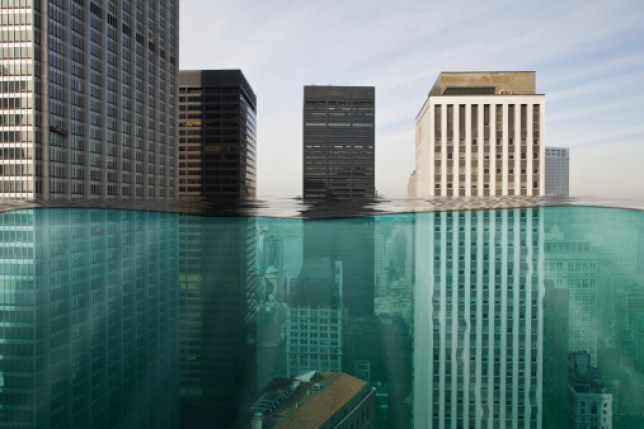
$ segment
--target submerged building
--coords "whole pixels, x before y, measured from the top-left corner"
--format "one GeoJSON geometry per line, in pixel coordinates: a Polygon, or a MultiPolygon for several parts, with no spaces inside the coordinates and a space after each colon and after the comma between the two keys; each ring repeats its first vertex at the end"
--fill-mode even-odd
{"type": "Polygon", "coordinates": [[[194,70],[179,72],[179,195],[183,197],[201,197],[211,200],[247,200],[256,198],[256,96],[241,70],[194,70]]]}
{"type": "Polygon", "coordinates": [[[335,372],[322,372],[312,371],[290,379],[276,379],[264,390],[250,408],[250,428],[277,429],[315,429],[319,428],[338,429],[346,428],[357,429],[376,429],[375,408],[375,390],[364,381],[346,374],[335,372]]]}
{"type": "Polygon", "coordinates": [[[150,2],[132,1],[25,1],[1,2],[0,75],[0,197],[46,200],[57,199],[167,199],[176,197],[177,163],[176,107],[178,62],[178,0],[163,0],[150,2]]]}
{"type": "Polygon", "coordinates": [[[590,354],[585,351],[569,353],[569,367],[568,371],[569,389],[569,428],[576,429],[592,428],[603,429],[609,429],[613,428],[612,415],[612,395],[602,381],[601,374],[597,368],[591,367],[590,354]]]}
{"type": "Polygon", "coordinates": [[[0,215],[0,328],[2,332],[0,346],[0,428],[13,429],[24,428],[125,427],[173,429],[179,427],[179,312],[177,283],[177,217],[171,214],[136,211],[44,209],[9,212],[0,215]]]}
{"type": "Polygon", "coordinates": [[[346,316],[343,306],[343,263],[326,258],[305,259],[300,275],[289,285],[286,315],[286,364],[287,374],[299,374],[310,371],[342,371],[343,332],[346,316]]]}
{"type": "Polygon", "coordinates": [[[309,201],[375,198],[375,87],[315,86],[304,86],[303,122],[303,198],[309,201]]]}
{"type": "Polygon", "coordinates": [[[545,192],[545,174],[543,137],[545,95],[536,93],[536,72],[442,72],[429,93],[428,97],[416,118],[416,197],[525,196],[542,196],[545,192]]]}

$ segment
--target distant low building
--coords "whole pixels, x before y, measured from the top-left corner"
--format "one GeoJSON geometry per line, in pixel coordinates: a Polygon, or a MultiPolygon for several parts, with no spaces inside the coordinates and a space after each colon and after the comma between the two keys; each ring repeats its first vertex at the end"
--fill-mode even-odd
{"type": "Polygon", "coordinates": [[[590,366],[590,354],[586,351],[569,353],[569,420],[569,427],[573,429],[584,429],[588,428],[605,429],[612,429],[612,395],[602,381],[600,371],[590,366]]]}
{"type": "Polygon", "coordinates": [[[414,170],[410,175],[407,188],[407,196],[410,198],[415,198],[416,196],[416,171],[414,170]]]}
{"type": "Polygon", "coordinates": [[[557,147],[545,147],[545,182],[546,186],[545,195],[549,197],[560,197],[567,198],[569,195],[569,149],[557,147]]]}
{"type": "Polygon", "coordinates": [[[330,429],[375,429],[375,389],[362,380],[342,373],[312,371],[301,376],[288,379],[275,379],[260,395],[249,409],[251,429],[315,429],[324,427],[330,429]]]}

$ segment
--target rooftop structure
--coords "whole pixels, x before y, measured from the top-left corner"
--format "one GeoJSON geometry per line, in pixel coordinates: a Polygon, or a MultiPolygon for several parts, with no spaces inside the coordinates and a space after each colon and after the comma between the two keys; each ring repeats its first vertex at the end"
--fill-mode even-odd
{"type": "Polygon", "coordinates": [[[532,95],[536,94],[536,73],[533,71],[511,71],[507,72],[442,72],[437,79],[428,96],[455,95],[532,95]]]}

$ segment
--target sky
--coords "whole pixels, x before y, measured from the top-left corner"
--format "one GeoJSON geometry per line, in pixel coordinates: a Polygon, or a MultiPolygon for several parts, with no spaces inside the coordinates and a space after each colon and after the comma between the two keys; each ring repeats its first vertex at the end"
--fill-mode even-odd
{"type": "Polygon", "coordinates": [[[545,145],[570,147],[570,196],[644,197],[644,3],[640,0],[550,0],[530,1],[508,0],[445,0],[322,0],[180,0],[180,69],[241,69],[258,96],[257,115],[258,198],[291,197],[302,194],[302,102],[304,85],[367,85],[376,87],[376,187],[379,194],[390,198],[405,197],[409,174],[415,169],[415,119],[440,71],[495,71],[526,70],[537,71],[537,92],[546,94],[545,145]]]}

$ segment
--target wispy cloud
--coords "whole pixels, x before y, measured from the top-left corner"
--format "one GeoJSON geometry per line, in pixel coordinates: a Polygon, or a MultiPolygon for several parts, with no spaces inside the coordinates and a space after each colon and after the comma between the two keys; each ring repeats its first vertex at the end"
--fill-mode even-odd
{"type": "MultiPolygon", "coordinates": [[[[260,194],[291,196],[301,193],[301,126],[302,86],[306,84],[375,85],[377,97],[377,145],[376,149],[377,189],[388,196],[404,195],[408,177],[414,165],[414,119],[438,73],[444,70],[537,70],[538,90],[547,94],[547,144],[568,145],[584,162],[584,169],[573,169],[573,173],[607,168],[601,151],[610,151],[614,160],[607,172],[617,183],[622,175],[619,163],[644,158],[642,119],[644,115],[644,26],[644,3],[638,0],[590,0],[523,2],[509,0],[436,2],[419,0],[391,2],[325,0],[301,1],[278,0],[269,2],[242,0],[227,2],[200,0],[181,0],[181,68],[242,68],[258,96],[258,177],[260,194]]],[[[587,193],[588,181],[572,179],[573,192],[587,193]]]]}

